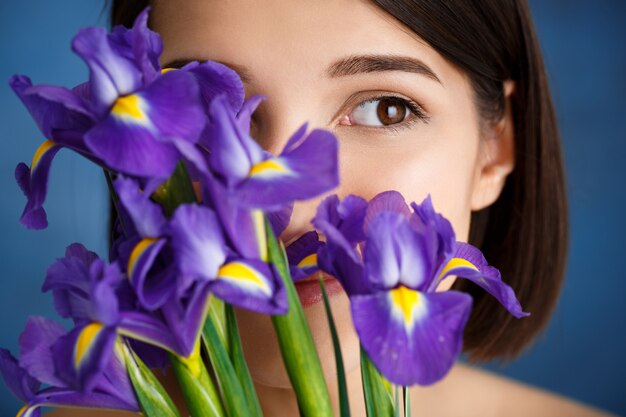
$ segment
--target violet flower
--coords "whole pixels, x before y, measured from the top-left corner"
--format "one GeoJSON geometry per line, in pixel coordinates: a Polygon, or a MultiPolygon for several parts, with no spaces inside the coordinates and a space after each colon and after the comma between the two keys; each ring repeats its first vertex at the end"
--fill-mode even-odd
{"type": "Polygon", "coordinates": [[[472,299],[468,294],[455,291],[436,292],[437,286],[445,277],[452,275],[471,280],[497,299],[510,313],[519,318],[530,314],[523,311],[511,288],[501,280],[499,271],[488,264],[478,249],[466,243],[456,241],[451,223],[434,211],[429,195],[420,205],[413,203],[410,210],[399,192],[389,191],[378,195],[369,202],[355,196],[348,196],[341,203],[336,196],[327,197],[319,207],[313,223],[326,237],[326,244],[318,250],[318,261],[321,269],[333,275],[340,281],[350,298],[353,321],[363,347],[375,365],[387,379],[394,383],[406,386],[415,384],[429,385],[444,377],[461,351],[463,330],[470,314],[472,299]]]}
{"type": "Polygon", "coordinates": [[[319,270],[318,264],[317,251],[325,244],[319,240],[318,232],[312,230],[303,234],[297,239],[286,247],[286,252],[290,268],[290,273],[293,281],[296,282],[313,274],[319,270]]]}
{"type": "Polygon", "coordinates": [[[137,18],[131,30],[118,25],[109,35],[103,28],[94,27],[81,30],[72,41],[72,48],[86,63],[89,69],[89,81],[72,89],[46,85],[33,85],[28,77],[19,75],[11,77],[10,85],[29,111],[46,139],[37,150],[30,166],[20,163],[16,168],[16,178],[28,201],[20,220],[27,228],[40,229],[48,225],[43,207],[51,162],[60,148],[67,147],[108,169],[139,177],[167,178],[181,157],[200,159],[195,146],[206,124],[206,105],[217,94],[226,94],[227,105],[238,110],[243,100],[243,87],[237,74],[226,66],[210,61],[200,64],[191,62],[183,70],[169,71],[161,69],[159,61],[163,46],[159,35],[147,29],[148,7],[137,18]]]}
{"type": "Polygon", "coordinates": [[[68,366],[75,367],[70,362],[92,362],[100,352],[92,350],[79,343],[75,349],[67,350],[67,340],[77,337],[82,340],[99,337],[91,331],[78,328],[68,334],[59,324],[46,318],[40,317],[31,317],[19,339],[20,353],[19,363],[7,350],[0,349],[0,372],[10,390],[26,404],[18,413],[17,417],[39,417],[41,406],[115,409],[139,412],[139,406],[125,368],[119,346],[112,355],[96,359],[101,363],[100,372],[87,387],[76,385],[77,380],[73,379],[68,380],[64,374],[68,366]],[[41,384],[48,386],[42,389],[41,384]]]}
{"type": "MultiPolygon", "coordinates": [[[[138,236],[125,237],[126,242],[120,245],[120,258],[141,306],[150,311],[156,310],[161,316],[163,322],[176,339],[178,352],[182,357],[191,354],[200,334],[210,294],[236,306],[270,314],[285,313],[287,303],[283,286],[274,267],[258,257],[256,252],[246,256],[227,244],[222,224],[217,215],[211,208],[197,204],[184,204],[179,206],[168,220],[165,216],[160,206],[150,200],[148,191],[142,191],[137,182],[120,176],[114,183],[120,200],[123,217],[130,220],[126,226],[138,236]]],[[[240,234],[240,240],[246,239],[246,234],[240,234]]]]}
{"type": "Polygon", "coordinates": [[[212,176],[226,188],[228,192],[236,195],[237,204],[247,207],[274,211],[296,200],[309,199],[335,188],[339,184],[337,155],[338,151],[337,140],[331,132],[316,128],[307,135],[307,123],[303,124],[289,139],[280,155],[276,156],[262,149],[249,134],[250,116],[264,97],[257,95],[246,101],[238,115],[229,109],[224,95],[219,95],[214,98],[209,107],[210,122],[201,140],[201,144],[206,146],[211,152],[208,160],[212,176]]]}
{"type": "MultiPolygon", "coordinates": [[[[175,337],[156,315],[141,307],[133,290],[117,263],[106,264],[94,253],[89,251],[79,244],[72,244],[67,248],[65,257],[58,260],[48,268],[42,291],[52,291],[55,307],[60,317],[71,318],[76,326],[63,341],[59,349],[71,352],[79,341],[84,351],[80,361],[71,362],[66,360],[67,366],[59,370],[66,382],[84,388],[89,388],[91,382],[99,374],[103,364],[112,353],[111,347],[119,336],[125,336],[176,353],[182,350],[175,337]]],[[[159,350],[145,346],[141,349],[145,361],[153,365],[164,363],[159,350]]]]}

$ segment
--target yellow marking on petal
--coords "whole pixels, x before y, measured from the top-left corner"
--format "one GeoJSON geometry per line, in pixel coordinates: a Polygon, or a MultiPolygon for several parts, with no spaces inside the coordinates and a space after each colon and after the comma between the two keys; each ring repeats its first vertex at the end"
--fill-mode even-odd
{"type": "Polygon", "coordinates": [[[97,322],[93,322],[85,327],[80,333],[75,347],[74,354],[74,365],[76,369],[78,369],[82,360],[92,344],[94,340],[100,332],[104,327],[101,323],[97,322]]]}
{"type": "Polygon", "coordinates": [[[39,146],[34,155],[32,160],[30,169],[31,173],[33,172],[39,163],[43,155],[54,146],[57,144],[54,141],[50,140],[46,140],[39,146]]]}
{"type": "Polygon", "coordinates": [[[268,159],[252,166],[248,175],[251,177],[254,176],[267,174],[280,173],[288,173],[289,169],[275,159],[268,159]]]}
{"type": "Polygon", "coordinates": [[[467,260],[463,258],[452,258],[446,265],[441,272],[438,279],[440,279],[450,270],[454,268],[461,267],[465,267],[473,269],[479,272],[479,269],[473,264],[467,260]]]}
{"type": "Polygon", "coordinates": [[[127,272],[129,279],[132,276],[133,270],[139,257],[153,244],[159,239],[155,238],[144,238],[135,246],[131,253],[128,263],[127,272]]]}
{"type": "Polygon", "coordinates": [[[130,95],[119,97],[115,102],[112,108],[111,112],[115,115],[119,117],[128,118],[134,119],[138,121],[144,121],[147,119],[146,116],[141,108],[142,102],[143,100],[139,96],[134,94],[130,94],[130,95]]]}
{"type": "Polygon", "coordinates": [[[188,357],[183,357],[179,356],[180,361],[187,367],[192,375],[196,378],[200,376],[201,372],[201,366],[200,359],[201,361],[200,352],[200,344],[198,339],[195,345],[193,350],[188,357]]]}
{"type": "Polygon", "coordinates": [[[297,265],[297,267],[303,268],[315,266],[317,265],[317,255],[318,254],[314,253],[307,256],[300,261],[297,265]]]}
{"type": "Polygon", "coordinates": [[[18,412],[16,416],[16,417],[20,417],[23,416],[28,409],[28,404],[25,404],[18,412]]]}
{"type": "Polygon", "coordinates": [[[170,71],[172,71],[176,69],[177,68],[163,68],[161,71],[161,73],[162,75],[170,71]]]}
{"type": "Polygon", "coordinates": [[[392,302],[396,308],[400,310],[404,318],[405,324],[408,325],[412,323],[413,319],[413,313],[415,308],[419,302],[419,292],[401,285],[401,286],[390,291],[392,302]]]}
{"type": "Polygon", "coordinates": [[[262,261],[267,262],[269,258],[267,243],[267,239],[265,227],[265,221],[264,215],[262,211],[257,209],[251,211],[252,219],[254,226],[257,243],[259,250],[259,256],[262,261]]]}
{"type": "Polygon", "coordinates": [[[246,282],[262,288],[265,293],[269,294],[271,291],[266,282],[259,278],[257,271],[245,264],[238,262],[232,262],[221,266],[217,273],[218,278],[229,279],[246,282]]]}

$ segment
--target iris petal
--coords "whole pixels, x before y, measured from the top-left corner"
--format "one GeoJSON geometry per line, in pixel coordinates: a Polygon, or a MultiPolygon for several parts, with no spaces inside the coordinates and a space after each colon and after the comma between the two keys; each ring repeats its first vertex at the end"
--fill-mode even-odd
{"type": "Polygon", "coordinates": [[[208,280],[214,279],[217,274],[219,268],[223,263],[226,257],[225,244],[222,230],[215,213],[211,209],[194,204],[185,204],[177,208],[170,222],[169,229],[173,246],[176,248],[175,257],[180,273],[186,276],[208,280]]]}
{"type": "Polygon", "coordinates": [[[160,321],[153,317],[142,313],[130,311],[120,312],[118,324],[118,332],[123,335],[152,345],[160,347],[174,353],[180,352],[180,348],[175,339],[167,327],[160,321]]]}
{"type": "Polygon", "coordinates": [[[131,33],[130,40],[135,58],[140,69],[143,74],[143,82],[150,83],[158,76],[160,67],[159,58],[163,49],[163,44],[159,35],[148,28],[148,20],[150,8],[148,5],[136,18],[131,31],[124,29],[122,36],[127,37],[131,33]]]}
{"type": "Polygon", "coordinates": [[[403,196],[397,191],[390,190],[378,194],[368,202],[367,209],[363,225],[365,232],[368,230],[370,222],[379,214],[388,212],[400,214],[409,219],[411,212],[403,196]]]}
{"type": "Polygon", "coordinates": [[[27,203],[24,208],[20,220],[23,225],[30,229],[42,229],[47,227],[47,216],[43,206],[47,194],[47,190],[50,167],[53,159],[56,154],[62,147],[51,141],[46,141],[37,149],[30,168],[23,163],[18,164],[15,171],[15,177],[19,185],[27,199],[27,203]]]}
{"type": "Polygon", "coordinates": [[[55,362],[56,374],[67,386],[79,391],[91,391],[103,376],[104,371],[108,364],[112,354],[116,336],[115,327],[104,327],[101,323],[91,322],[77,327],[67,334],[59,338],[57,342],[51,347],[55,362]]]}
{"type": "Polygon", "coordinates": [[[165,178],[172,174],[179,157],[179,152],[173,144],[159,141],[152,130],[138,124],[130,124],[111,116],[106,119],[88,132],[85,136],[85,143],[89,149],[106,163],[109,167],[127,174],[144,177],[151,176],[165,178]]]}
{"type": "Polygon", "coordinates": [[[34,398],[29,401],[27,405],[23,410],[26,414],[18,415],[20,417],[39,417],[40,407],[65,407],[90,409],[125,410],[135,412],[139,411],[139,406],[136,400],[131,403],[107,393],[97,392],[79,392],[69,389],[52,387],[39,392],[34,398]]]}
{"type": "Polygon", "coordinates": [[[456,250],[452,259],[443,265],[437,281],[437,284],[446,277],[452,275],[467,279],[478,285],[494,297],[513,315],[518,318],[530,315],[530,313],[524,312],[513,290],[509,285],[502,281],[500,272],[495,268],[489,265],[480,250],[467,243],[457,242],[456,250]]]}
{"type": "Polygon", "coordinates": [[[22,367],[18,363],[17,359],[6,349],[0,349],[0,374],[4,380],[8,388],[16,397],[25,402],[28,402],[35,394],[35,392],[39,390],[40,382],[34,378],[22,367]]]}
{"type": "Polygon", "coordinates": [[[419,289],[429,280],[432,269],[432,260],[425,257],[425,245],[420,234],[416,233],[411,227],[406,217],[402,214],[390,211],[380,213],[370,222],[367,233],[368,234],[363,254],[365,265],[368,271],[371,282],[383,289],[389,289],[395,287],[399,281],[414,289],[419,289]]]}
{"type": "Polygon", "coordinates": [[[14,75],[8,83],[21,100],[30,113],[43,135],[77,151],[85,150],[82,141],[68,140],[67,131],[77,131],[84,132],[93,125],[92,115],[87,108],[83,99],[73,91],[59,86],[43,85],[33,85],[28,77],[20,75],[14,75]]]}
{"type": "Polygon", "coordinates": [[[148,239],[144,239],[138,243],[131,255],[128,272],[131,285],[132,285],[142,306],[150,310],[154,310],[163,305],[169,297],[173,295],[176,290],[176,275],[175,266],[170,264],[166,259],[160,258],[168,240],[160,239],[156,240],[148,239]]]}
{"type": "Polygon", "coordinates": [[[256,260],[234,260],[221,267],[216,280],[211,283],[211,290],[216,296],[233,305],[266,314],[281,314],[287,312],[287,304],[286,293],[277,273],[270,264],[256,260]]]}
{"type": "MultiPolygon", "coordinates": [[[[196,79],[200,88],[201,95],[204,106],[208,107],[211,101],[219,94],[225,94],[227,101],[230,105],[232,110],[236,112],[241,110],[245,96],[244,87],[238,74],[232,69],[227,66],[211,60],[200,63],[193,63],[185,65],[181,70],[190,72],[196,79]]],[[[248,130],[249,121],[244,129],[248,130]]]]}
{"type": "MultiPolygon", "coordinates": [[[[315,129],[304,139],[288,148],[278,157],[267,159],[252,165],[248,173],[248,177],[237,189],[239,200],[243,205],[260,208],[273,209],[296,200],[304,200],[312,198],[333,189],[339,184],[337,155],[338,149],[337,140],[331,132],[319,129],[315,129]]],[[[307,128],[305,123],[302,128],[307,128]]]]}
{"type": "Polygon", "coordinates": [[[240,129],[225,95],[221,94],[213,99],[209,107],[209,113],[211,117],[211,123],[206,129],[205,144],[211,151],[210,163],[213,170],[221,176],[230,188],[246,178],[253,164],[261,161],[262,153],[258,145],[248,136],[248,132],[240,129]]]}
{"type": "Polygon", "coordinates": [[[183,71],[171,71],[160,77],[139,94],[145,100],[147,107],[146,112],[156,130],[155,137],[161,141],[169,141],[182,140],[187,142],[196,143],[206,123],[206,119],[200,98],[199,88],[192,75],[183,71]]]}
{"type": "Polygon", "coordinates": [[[120,176],[115,181],[114,186],[119,198],[131,219],[137,231],[142,237],[157,238],[162,234],[162,229],[166,221],[165,217],[160,206],[150,200],[148,195],[139,188],[138,182],[120,176]]]}
{"type": "Polygon", "coordinates": [[[403,293],[408,289],[395,289],[400,293],[380,292],[370,295],[355,296],[351,298],[351,308],[354,325],[364,348],[375,365],[389,381],[401,385],[429,385],[444,377],[461,351],[463,330],[469,316],[472,300],[468,294],[450,291],[439,293],[403,293]]]}
{"type": "Polygon", "coordinates": [[[24,329],[19,338],[20,354],[19,364],[23,368],[31,375],[43,383],[57,386],[62,384],[55,374],[54,361],[50,347],[62,336],[66,333],[65,329],[55,321],[42,317],[30,317],[24,329]]]}
{"type": "Polygon", "coordinates": [[[202,282],[196,282],[194,286],[190,288],[186,295],[187,300],[184,304],[178,299],[174,298],[165,303],[161,309],[163,316],[168,327],[176,339],[179,347],[178,353],[184,357],[189,356],[193,351],[199,339],[204,321],[208,313],[209,305],[210,285],[202,282]]]}
{"type": "Polygon", "coordinates": [[[72,48],[88,65],[90,72],[90,80],[93,101],[96,106],[96,112],[102,114],[111,106],[118,96],[130,94],[141,86],[141,75],[137,66],[122,53],[120,47],[110,43],[106,30],[100,27],[91,27],[79,31],[72,41],[72,48]]]}
{"type": "Polygon", "coordinates": [[[309,231],[301,236],[287,247],[286,251],[290,266],[291,274],[294,281],[304,278],[314,273],[319,270],[317,254],[318,249],[322,244],[316,231],[309,231]]]}

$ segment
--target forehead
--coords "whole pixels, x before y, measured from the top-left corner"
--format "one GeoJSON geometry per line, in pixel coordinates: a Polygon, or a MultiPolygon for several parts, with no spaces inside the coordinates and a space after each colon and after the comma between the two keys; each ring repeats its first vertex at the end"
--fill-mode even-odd
{"type": "Polygon", "coordinates": [[[151,16],[151,26],[162,35],[165,49],[162,58],[162,64],[180,59],[217,60],[231,64],[250,66],[255,77],[266,80],[274,78],[278,81],[286,74],[299,73],[301,83],[314,78],[323,77],[326,66],[340,58],[357,54],[390,54],[416,57],[430,67],[442,81],[455,75],[455,70],[438,53],[402,24],[369,1],[361,0],[302,0],[296,1],[272,0],[155,0],[151,16]]]}

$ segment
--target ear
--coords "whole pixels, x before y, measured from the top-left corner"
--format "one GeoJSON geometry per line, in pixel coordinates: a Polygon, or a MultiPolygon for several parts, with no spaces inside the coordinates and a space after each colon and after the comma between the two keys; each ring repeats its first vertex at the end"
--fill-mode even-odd
{"type": "Polygon", "coordinates": [[[503,116],[497,123],[490,125],[481,141],[476,168],[474,184],[471,200],[471,210],[476,211],[486,207],[494,203],[501,193],[507,176],[513,169],[515,164],[514,129],[513,118],[511,106],[511,98],[515,89],[515,81],[506,79],[503,84],[505,108],[503,116]]]}

